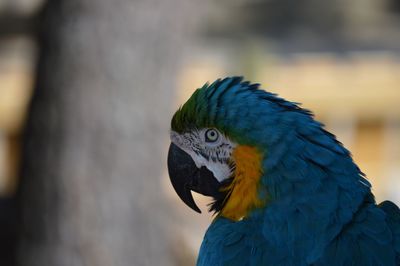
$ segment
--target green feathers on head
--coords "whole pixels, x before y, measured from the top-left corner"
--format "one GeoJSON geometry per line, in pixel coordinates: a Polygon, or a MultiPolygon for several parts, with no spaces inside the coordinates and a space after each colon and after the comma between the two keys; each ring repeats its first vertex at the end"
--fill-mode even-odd
{"type": "Polygon", "coordinates": [[[208,104],[206,95],[206,91],[208,87],[208,82],[201,88],[197,89],[185,104],[179,108],[177,112],[174,115],[171,122],[171,129],[179,133],[183,133],[192,129],[210,126],[210,124],[208,121],[208,117],[207,108],[208,104]]]}
{"type": "Polygon", "coordinates": [[[202,87],[196,90],[188,100],[174,115],[171,122],[171,129],[180,134],[191,131],[195,129],[215,127],[225,134],[229,132],[229,136],[232,140],[245,142],[245,135],[236,130],[242,128],[243,124],[247,120],[237,119],[241,116],[245,116],[249,111],[249,106],[243,106],[248,102],[242,100],[246,97],[251,96],[253,91],[257,90],[259,84],[251,84],[248,82],[243,82],[243,77],[230,77],[223,79],[218,79],[211,84],[207,83],[202,87]]]}

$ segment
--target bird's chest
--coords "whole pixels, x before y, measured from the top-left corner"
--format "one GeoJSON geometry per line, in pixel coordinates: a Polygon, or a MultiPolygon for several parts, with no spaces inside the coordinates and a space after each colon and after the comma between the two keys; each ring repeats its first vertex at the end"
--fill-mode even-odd
{"type": "Polygon", "coordinates": [[[200,265],[236,265],[232,262],[246,258],[241,265],[308,265],[307,261],[322,254],[324,245],[323,235],[317,232],[325,230],[320,223],[314,222],[312,217],[305,217],[297,212],[290,215],[281,215],[264,213],[252,219],[246,219],[236,222],[219,218],[211,224],[205,236],[199,256],[199,261],[206,260],[211,260],[213,264],[197,264],[200,265]]]}
{"type": "Polygon", "coordinates": [[[261,222],[256,223],[252,222],[230,222],[226,221],[220,222],[217,221],[212,224],[205,235],[200,252],[197,265],[277,265],[307,265],[304,253],[305,251],[302,245],[307,246],[307,243],[302,241],[295,241],[288,245],[287,240],[282,236],[276,238],[276,235],[269,236],[269,230],[266,230],[261,222]]]}

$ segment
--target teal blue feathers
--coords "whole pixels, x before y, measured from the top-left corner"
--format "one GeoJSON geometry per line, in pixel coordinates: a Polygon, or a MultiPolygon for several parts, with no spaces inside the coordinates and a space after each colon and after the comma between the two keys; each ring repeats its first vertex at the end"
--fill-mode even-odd
{"type": "Polygon", "coordinates": [[[258,89],[258,85],[244,82],[238,77],[219,80],[198,90],[189,104],[183,106],[179,117],[173,117],[172,128],[177,131],[183,130],[185,123],[199,127],[211,126],[217,128],[238,144],[255,146],[264,153],[263,172],[260,185],[266,193],[260,193],[260,198],[269,197],[266,207],[255,210],[238,223],[218,216],[210,226],[203,241],[198,260],[198,266],[239,265],[378,265],[392,266],[400,265],[400,211],[393,203],[387,202],[377,206],[373,197],[370,184],[353,161],[349,152],[330,133],[323,129],[323,125],[314,120],[310,112],[301,108],[297,104],[286,101],[273,94],[258,89]]]}

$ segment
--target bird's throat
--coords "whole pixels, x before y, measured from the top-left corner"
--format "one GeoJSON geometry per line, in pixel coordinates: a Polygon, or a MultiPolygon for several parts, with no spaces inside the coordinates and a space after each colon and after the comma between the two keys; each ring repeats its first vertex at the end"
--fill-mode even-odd
{"type": "Polygon", "coordinates": [[[226,201],[223,208],[220,213],[221,216],[237,221],[247,216],[252,209],[263,206],[265,202],[259,198],[258,188],[262,174],[262,154],[254,147],[243,145],[239,145],[234,150],[232,155],[236,166],[232,182],[227,186],[222,189],[228,191],[229,196],[226,201]]]}

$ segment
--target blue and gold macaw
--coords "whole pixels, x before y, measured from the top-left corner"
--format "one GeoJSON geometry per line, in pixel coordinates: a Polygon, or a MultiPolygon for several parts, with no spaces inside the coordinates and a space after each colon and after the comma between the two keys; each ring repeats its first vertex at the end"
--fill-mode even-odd
{"type": "Polygon", "coordinates": [[[191,190],[214,198],[209,210],[217,213],[205,235],[197,262],[198,266],[247,265],[356,265],[365,266],[370,265],[391,266],[400,265],[400,210],[394,203],[387,201],[377,205],[371,192],[371,186],[352,159],[350,154],[334,136],[323,128],[322,124],[314,120],[310,112],[271,93],[259,89],[257,84],[246,83],[239,77],[231,77],[208,84],[195,91],[191,97],[173,116],[171,124],[171,144],[168,156],[168,167],[172,185],[181,199],[195,211],[200,212],[191,195],[191,190]]]}

